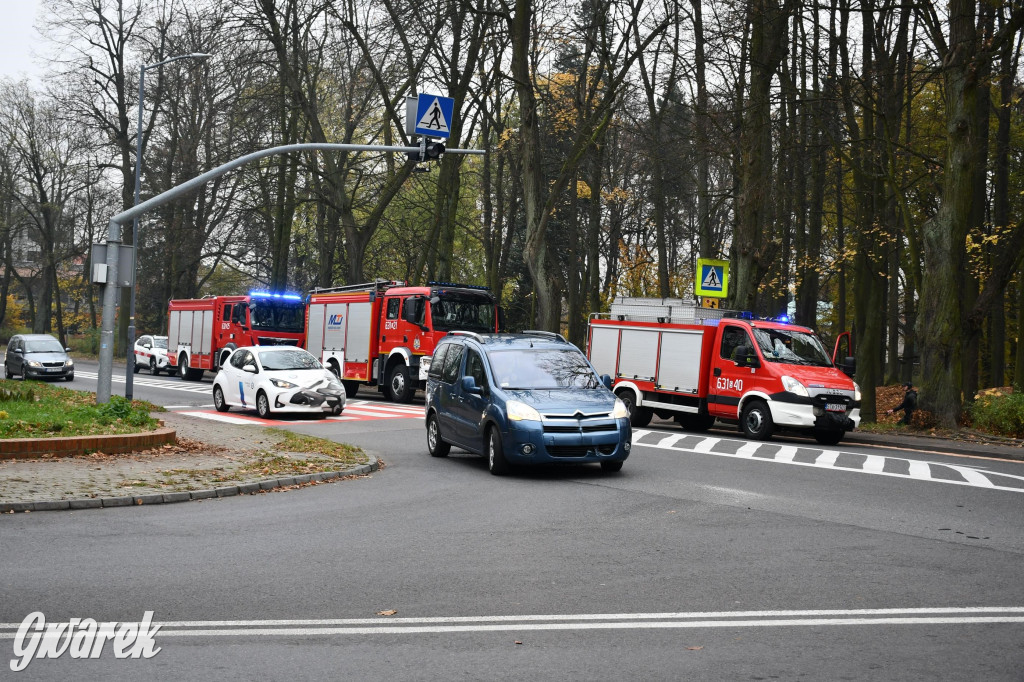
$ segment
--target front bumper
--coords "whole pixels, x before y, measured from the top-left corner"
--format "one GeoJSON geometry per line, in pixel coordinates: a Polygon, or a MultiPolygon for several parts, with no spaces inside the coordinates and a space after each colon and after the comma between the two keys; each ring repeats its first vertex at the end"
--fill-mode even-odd
{"type": "Polygon", "coordinates": [[[768,403],[774,423],[779,426],[806,429],[815,429],[831,431],[840,430],[847,431],[859,428],[860,416],[859,405],[848,409],[844,412],[834,412],[826,410],[822,405],[807,403],[784,402],[773,400],[768,403]]]}
{"type": "Polygon", "coordinates": [[[506,458],[512,463],[581,463],[611,461],[624,461],[629,455],[631,447],[631,429],[628,419],[609,419],[599,423],[582,425],[571,423],[563,424],[547,422],[527,421],[511,422],[507,433],[503,434],[503,447],[506,458]]]}
{"type": "Polygon", "coordinates": [[[306,388],[295,388],[281,391],[270,396],[272,408],[276,411],[283,411],[305,413],[333,412],[339,405],[343,409],[345,402],[345,398],[343,394],[326,393],[321,390],[306,388]]]}
{"type": "Polygon", "coordinates": [[[48,379],[46,378],[63,378],[74,375],[74,366],[52,367],[31,367],[25,364],[24,369],[24,376],[26,379],[31,378],[48,379]]]}

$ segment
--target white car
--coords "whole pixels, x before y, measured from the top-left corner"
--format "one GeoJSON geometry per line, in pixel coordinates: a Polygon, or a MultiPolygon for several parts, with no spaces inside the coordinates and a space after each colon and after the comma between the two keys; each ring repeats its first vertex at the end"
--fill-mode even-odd
{"type": "Polygon", "coordinates": [[[255,408],[261,418],[269,418],[276,412],[309,413],[324,417],[330,414],[340,414],[345,405],[346,397],[344,388],[335,375],[306,350],[282,346],[252,346],[236,348],[227,359],[214,379],[213,392],[214,403],[217,411],[226,412],[232,407],[255,408]]]}
{"type": "Polygon", "coordinates": [[[156,375],[165,370],[170,376],[177,372],[175,368],[169,366],[167,355],[168,336],[145,335],[137,339],[134,348],[135,359],[134,372],[138,373],[143,367],[147,367],[152,375],[156,375]]]}

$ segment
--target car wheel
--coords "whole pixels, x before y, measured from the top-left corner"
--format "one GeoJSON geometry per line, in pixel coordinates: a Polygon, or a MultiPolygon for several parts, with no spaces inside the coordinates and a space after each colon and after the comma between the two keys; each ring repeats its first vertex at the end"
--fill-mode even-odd
{"type": "Polygon", "coordinates": [[[335,416],[341,415],[344,409],[340,401],[338,404],[334,405],[330,413],[335,416]]]}
{"type": "Polygon", "coordinates": [[[488,466],[489,472],[496,476],[501,476],[509,473],[511,467],[504,455],[500,434],[496,426],[491,426],[488,432],[488,444],[487,448],[488,466]]]}
{"type": "Polygon", "coordinates": [[[137,374],[138,373],[139,373],[142,367],[140,363],[136,360],[133,364],[133,373],[137,374]]]}
{"type": "Polygon", "coordinates": [[[602,461],[600,464],[603,471],[610,473],[620,472],[623,466],[623,461],[602,461]]]}
{"type": "Polygon", "coordinates": [[[5,361],[4,365],[5,375],[5,379],[9,379],[7,380],[13,379],[14,376],[10,370],[9,367],[5,361]]]}
{"type": "Polygon", "coordinates": [[[826,431],[823,430],[819,431],[815,431],[814,436],[817,442],[824,445],[835,445],[839,443],[845,435],[845,431],[826,431]]]}
{"type": "Polygon", "coordinates": [[[160,370],[158,369],[155,358],[151,358],[149,364],[150,372],[152,376],[157,376],[160,370]]]}
{"type": "Polygon", "coordinates": [[[626,389],[616,394],[619,399],[625,404],[631,425],[639,428],[646,427],[650,423],[653,416],[653,411],[649,408],[636,406],[636,395],[632,390],[626,389]]]}
{"type": "Polygon", "coordinates": [[[744,434],[753,439],[760,440],[766,440],[771,437],[774,427],[770,411],[766,403],[760,400],[753,400],[744,407],[740,419],[740,426],[744,434]]]}
{"type": "Polygon", "coordinates": [[[405,365],[397,364],[389,371],[387,382],[387,389],[392,401],[400,403],[408,403],[412,401],[416,389],[411,385],[405,365]]]}
{"type": "Polygon", "coordinates": [[[356,381],[348,380],[344,380],[341,382],[345,390],[347,398],[355,397],[360,387],[360,382],[356,381]]]}
{"type": "Polygon", "coordinates": [[[66,382],[70,382],[74,380],[74,373],[67,375],[64,377],[66,382]]]}
{"type": "Polygon", "coordinates": [[[427,441],[429,454],[434,457],[446,457],[450,451],[450,445],[441,438],[439,424],[436,413],[431,413],[427,419],[427,441]]]}
{"type": "Polygon", "coordinates": [[[256,403],[257,411],[260,417],[264,419],[268,419],[271,418],[271,411],[269,399],[266,393],[262,390],[257,394],[256,403]]]}
{"type": "Polygon", "coordinates": [[[222,389],[219,385],[215,385],[213,389],[213,397],[215,408],[220,412],[226,412],[230,410],[230,406],[226,402],[222,389]]]}

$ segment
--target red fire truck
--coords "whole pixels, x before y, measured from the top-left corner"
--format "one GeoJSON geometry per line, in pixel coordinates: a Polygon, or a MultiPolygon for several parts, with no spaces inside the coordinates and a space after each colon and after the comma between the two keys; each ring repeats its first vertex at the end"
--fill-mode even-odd
{"type": "Polygon", "coordinates": [[[376,281],[371,283],[315,290],[310,294],[307,305],[306,348],[342,379],[348,396],[353,397],[361,385],[375,386],[394,402],[410,402],[417,388],[424,388],[431,357],[437,342],[451,330],[498,332],[500,312],[495,299],[487,287],[436,282],[423,286],[409,286],[393,281],[376,281]]]}
{"type": "Polygon", "coordinates": [[[205,370],[216,371],[235,347],[258,345],[300,345],[304,337],[305,305],[303,296],[252,291],[249,295],[227,296],[209,296],[199,299],[181,299],[168,301],[168,360],[171,368],[177,368],[182,379],[193,381],[201,379],[205,370]]]}
{"type": "Polygon", "coordinates": [[[716,419],[737,424],[748,437],[765,440],[776,430],[796,430],[813,435],[822,444],[835,444],[860,423],[860,389],[846,372],[852,375],[852,358],[844,358],[844,370],[837,368],[813,330],[780,322],[755,320],[751,316],[722,310],[698,308],[679,299],[618,298],[608,314],[592,314],[589,327],[588,356],[599,373],[612,375],[615,394],[626,403],[634,426],[646,426],[655,414],[662,418],[673,418],[685,429],[704,432],[716,419]]]}

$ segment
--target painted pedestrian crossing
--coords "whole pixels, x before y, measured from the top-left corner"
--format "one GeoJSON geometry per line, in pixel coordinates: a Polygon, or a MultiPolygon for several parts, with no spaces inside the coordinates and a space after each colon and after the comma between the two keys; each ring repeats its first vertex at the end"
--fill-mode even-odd
{"type": "MultiPolygon", "coordinates": [[[[424,415],[424,407],[412,405],[386,404],[362,400],[348,400],[342,414],[311,422],[316,423],[367,421],[386,419],[422,419],[424,415]]],[[[224,423],[261,426],[272,425],[281,425],[278,419],[262,419],[253,412],[243,412],[234,408],[232,412],[223,413],[212,410],[182,410],[177,413],[224,423]]]]}
{"type": "Polygon", "coordinates": [[[799,466],[831,469],[855,473],[905,478],[931,482],[1024,493],[1024,476],[989,470],[984,467],[924,461],[900,457],[856,453],[830,449],[797,446],[767,442],[761,442],[641,429],[633,429],[634,446],[686,452],[799,466]]]}
{"type": "MultiPolygon", "coordinates": [[[[133,376],[133,387],[146,387],[186,392],[205,395],[212,398],[212,385],[208,383],[185,381],[175,378],[164,378],[148,377],[143,374],[133,376]]],[[[96,380],[98,377],[97,373],[76,370],[76,376],[83,378],[96,380]]],[[[112,383],[125,384],[126,380],[124,376],[114,374],[111,378],[112,383]]]]}

